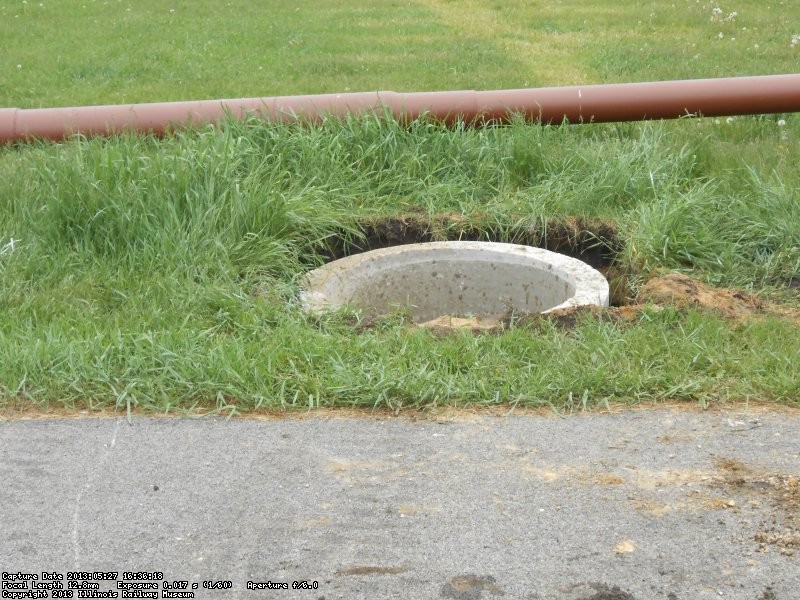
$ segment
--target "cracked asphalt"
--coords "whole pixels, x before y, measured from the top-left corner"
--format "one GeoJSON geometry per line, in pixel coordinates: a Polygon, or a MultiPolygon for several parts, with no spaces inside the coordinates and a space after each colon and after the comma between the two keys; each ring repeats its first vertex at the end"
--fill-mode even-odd
{"type": "MultiPolygon", "coordinates": [[[[0,426],[0,570],[7,574],[101,572],[157,572],[169,583],[185,581],[195,598],[416,599],[693,600],[697,599],[790,600],[800,598],[800,411],[741,408],[709,412],[671,408],[567,417],[449,412],[421,419],[359,416],[263,419],[99,418],[5,420],[0,426]]],[[[101,581],[98,591],[118,591],[117,581],[101,581]]]]}

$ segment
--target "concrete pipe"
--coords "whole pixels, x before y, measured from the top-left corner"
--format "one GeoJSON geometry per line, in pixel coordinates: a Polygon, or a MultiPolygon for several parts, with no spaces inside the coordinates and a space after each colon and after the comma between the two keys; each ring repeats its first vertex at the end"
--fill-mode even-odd
{"type": "Polygon", "coordinates": [[[609,306],[609,284],[601,273],[582,261],[540,248],[493,242],[446,241],[395,246],[355,255],[334,261],[306,274],[300,298],[305,309],[311,312],[320,312],[345,306],[360,309],[370,316],[383,315],[397,309],[406,310],[417,324],[444,316],[495,318],[516,313],[545,313],[560,309],[591,305],[609,306]]]}

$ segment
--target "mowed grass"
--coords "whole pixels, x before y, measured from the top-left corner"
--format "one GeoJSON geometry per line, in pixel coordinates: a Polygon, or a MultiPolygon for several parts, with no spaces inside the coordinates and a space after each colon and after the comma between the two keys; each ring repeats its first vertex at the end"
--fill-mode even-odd
{"type": "Polygon", "coordinates": [[[800,34],[800,8],[794,0],[734,0],[722,2],[683,0],[664,2],[629,0],[561,0],[557,2],[458,0],[378,0],[365,4],[349,0],[311,1],[231,0],[227,1],[93,0],[0,0],[0,20],[4,24],[0,38],[0,106],[31,107],[281,95],[389,89],[404,91],[507,88],[630,81],[786,73],[797,72],[800,44],[792,45],[793,36],[800,34]]]}
{"type": "MultiPolygon", "coordinates": [[[[378,117],[331,120],[313,127],[246,122],[179,132],[164,139],[131,136],[0,148],[0,407],[5,411],[34,407],[230,413],[287,407],[355,406],[393,409],[469,405],[550,406],[557,410],[677,400],[705,403],[746,400],[800,402],[800,325],[778,317],[736,323],[698,310],[647,309],[631,325],[586,315],[570,330],[545,321],[535,328],[518,326],[500,334],[436,336],[393,315],[363,331],[351,310],[313,318],[300,311],[297,294],[301,274],[320,263],[333,239],[359,239],[362,218],[410,212],[449,213],[502,230],[557,218],[592,217],[615,222],[623,244],[618,266],[638,280],[667,269],[796,303],[800,264],[800,121],[795,114],[672,122],[549,127],[524,125],[481,129],[447,128],[422,120],[404,128],[378,117]]],[[[10,64],[0,75],[2,104],[28,106],[376,89],[443,89],[791,72],[800,55],[791,42],[797,6],[743,2],[716,13],[709,4],[560,3],[384,2],[365,10],[351,3],[195,3],[191,6],[110,2],[0,3],[10,64]],[[675,58],[697,43],[696,72],[675,58]],[[538,60],[523,49],[536,42],[538,60]],[[86,26],[97,36],[87,45],[86,26]]]]}

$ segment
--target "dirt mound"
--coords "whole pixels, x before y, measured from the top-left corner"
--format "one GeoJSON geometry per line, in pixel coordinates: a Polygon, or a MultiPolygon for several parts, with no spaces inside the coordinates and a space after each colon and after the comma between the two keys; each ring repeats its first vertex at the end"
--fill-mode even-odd
{"type": "Polygon", "coordinates": [[[713,287],[679,273],[672,273],[651,279],[640,290],[637,300],[638,304],[650,303],[663,306],[670,305],[679,308],[696,308],[713,312],[727,318],[739,320],[759,319],[768,316],[781,316],[800,323],[800,311],[789,307],[764,301],[752,294],[740,291],[713,287]]]}
{"type": "Polygon", "coordinates": [[[664,276],[651,279],[644,285],[638,296],[638,302],[643,303],[651,303],[661,305],[671,305],[681,308],[688,308],[692,307],[711,310],[719,314],[732,318],[748,318],[763,311],[764,306],[762,302],[754,296],[737,291],[712,287],[679,273],[671,273],[664,276]]]}

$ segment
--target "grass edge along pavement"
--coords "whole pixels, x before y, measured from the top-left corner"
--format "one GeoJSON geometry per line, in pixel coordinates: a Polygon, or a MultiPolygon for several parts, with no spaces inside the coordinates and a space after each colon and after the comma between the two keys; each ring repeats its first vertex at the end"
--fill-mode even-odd
{"type": "Polygon", "coordinates": [[[164,140],[130,136],[0,150],[0,210],[7,215],[0,240],[20,240],[0,257],[0,383],[5,410],[20,407],[240,413],[271,408],[372,407],[392,409],[476,405],[587,407],[682,399],[703,404],[751,399],[797,404],[798,382],[791,368],[800,357],[796,322],[776,315],[742,323],[695,308],[644,309],[632,324],[583,314],[570,329],[545,322],[535,328],[517,326],[497,335],[444,335],[407,327],[402,315],[391,315],[373,327],[357,329],[359,317],[345,311],[320,318],[305,316],[296,302],[297,276],[318,262],[334,235],[358,241],[361,219],[410,211],[425,214],[447,213],[503,229],[540,226],[548,218],[600,218],[615,222],[623,242],[618,265],[636,279],[667,270],[684,270],[710,282],[795,298],[791,286],[800,258],[797,173],[789,167],[798,150],[796,117],[740,118],[720,125],[711,120],[576,127],[533,127],[522,124],[479,130],[447,129],[423,120],[404,128],[378,118],[333,120],[312,128],[247,122],[177,133],[164,140]]]}

